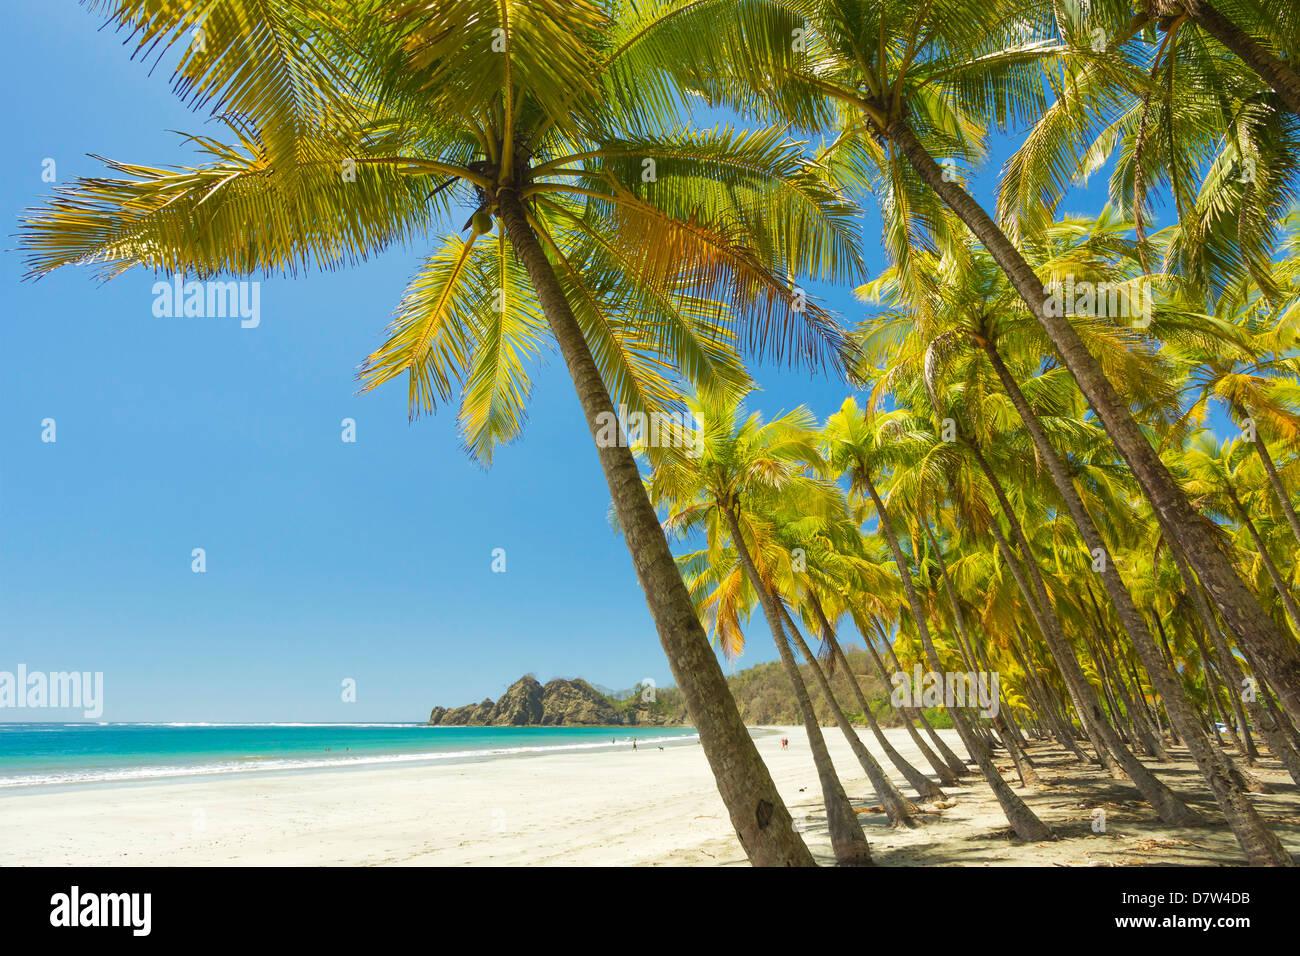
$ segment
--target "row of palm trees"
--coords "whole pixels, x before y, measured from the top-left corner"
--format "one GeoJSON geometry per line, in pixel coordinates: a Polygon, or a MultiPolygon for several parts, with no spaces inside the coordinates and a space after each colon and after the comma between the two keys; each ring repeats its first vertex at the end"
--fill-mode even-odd
{"type": "MultiPolygon", "coordinates": [[[[796,690],[802,685],[786,635],[797,645],[894,823],[911,825],[907,804],[863,750],[790,612],[821,638],[827,663],[843,659],[834,632],[843,617],[894,655],[892,668],[877,660],[881,678],[917,659],[936,673],[981,671],[1008,674],[1006,717],[987,728],[961,709],[952,710],[955,727],[1020,837],[1040,841],[1052,834],[1003,780],[989,754],[1004,746],[1025,786],[1039,782],[1019,722],[1132,783],[1165,823],[1182,826],[1204,820],[1146,764],[1171,759],[1164,731],[1190,751],[1251,861],[1286,863],[1290,857],[1249,802],[1260,783],[1245,769],[1260,756],[1254,731],[1300,784],[1300,735],[1242,653],[1190,573],[1177,544],[1164,540],[1138,487],[1060,366],[1046,362],[1032,320],[986,255],[971,247],[967,256],[926,262],[923,294],[913,303],[893,269],[859,293],[888,303],[857,330],[867,407],[850,398],[820,429],[805,408],[764,423],[734,396],[702,396],[692,405],[705,440],[693,448],[641,449],[653,466],[648,488],[674,533],[702,533],[705,546],[678,559],[715,642],[731,657],[743,650],[742,620],[759,604],[796,690]],[[1221,716],[1236,756],[1223,751],[1221,716]]],[[[1117,349],[1143,358],[1134,382],[1163,383],[1143,398],[1143,423],[1165,450],[1163,459],[1198,505],[1229,558],[1278,627],[1300,634],[1294,603],[1296,538],[1285,517],[1300,478],[1293,438],[1299,423],[1297,329],[1255,308],[1220,323],[1205,315],[1196,336],[1201,353],[1176,342],[1187,315],[1173,304],[1142,333],[1103,311],[1086,318],[1095,352],[1117,349]],[[1222,441],[1187,422],[1198,405],[1249,388],[1261,423],[1247,418],[1250,435],[1222,441]]],[[[1112,219],[1054,226],[1054,255],[1099,281],[1123,271],[1112,219]]],[[[797,693],[819,770],[830,762],[805,693],[797,693]]],[[[843,789],[823,778],[830,830],[835,835],[843,789]]],[[[915,769],[889,747],[887,756],[923,798],[935,795],[930,783],[914,784],[915,769]]],[[[950,765],[922,746],[932,770],[950,784],[950,765]]],[[[861,689],[856,702],[880,739],[861,689]]]]}
{"type": "MultiPolygon", "coordinates": [[[[1091,749],[1173,821],[1191,813],[1135,756],[1133,740],[1162,757],[1161,722],[1191,753],[1252,862],[1289,860],[1248,802],[1248,777],[1207,738],[1198,698],[1237,716],[1231,696],[1196,697],[1251,675],[1279,742],[1300,722],[1300,650],[1288,622],[1293,552],[1276,552],[1273,500],[1293,533],[1289,394],[1272,384],[1294,341],[1269,337],[1291,288],[1286,222],[1296,178],[1298,4],[1197,0],[1060,4],[1034,0],[321,0],[103,0],[90,4],[123,32],[138,55],[171,57],[177,95],[211,114],[225,134],[190,137],[199,161],[172,169],[110,162],[110,175],[72,182],[23,219],[29,275],[81,263],[111,277],[135,265],[170,273],[241,275],[343,267],[450,226],[403,296],[387,340],[361,369],[364,389],[406,374],[413,416],[457,396],[465,447],[482,462],[520,433],[530,387],[527,362],[555,342],[575,385],[648,606],[741,843],[754,864],[812,863],[740,718],[631,449],[598,438],[616,403],[646,413],[673,410],[688,390],[722,404],[749,386],[743,355],[777,356],[855,375],[871,389],[864,414],[846,408],[841,428],[861,434],[824,452],[851,484],[835,553],[856,567],[853,508],[872,509],[908,613],[899,624],[879,608],[857,624],[919,641],[918,655],[937,668],[954,633],[965,654],[1004,659],[988,642],[1012,641],[1037,716],[1064,740],[1077,719],[1091,749]],[[863,277],[858,201],[878,208],[892,271],[865,289],[893,316],[846,336],[836,318],[798,288],[798,281],[857,282],[863,277]],[[1091,275],[1157,286],[1160,306],[1146,330],[1054,308],[1048,282],[1091,275]],[[1156,614],[1130,558],[1143,534],[1154,580],[1191,603],[1212,668],[1187,669],[1187,631],[1156,614]],[[964,596],[977,569],[1010,575],[1024,633],[994,628],[964,596]],[[1190,431],[1207,402],[1222,401],[1243,424],[1242,446],[1196,458],[1190,431]],[[991,128],[1020,133],[991,211],[966,186],[986,156],[991,128]],[[1070,187],[1105,169],[1115,217],[1091,225],[1060,216],[1070,187]],[[1099,566],[1085,607],[1060,586],[1075,535],[1099,566]],[[1006,484],[1007,469],[1031,463],[1058,526],[1027,520],[1023,488],[1006,484]],[[895,458],[938,423],[942,442],[914,478],[895,458]],[[690,125],[697,100],[736,112],[752,129],[690,125]],[[1177,220],[1152,235],[1153,202],[1171,198],[1177,220]],[[930,472],[955,476],[955,493],[921,479],[930,472]],[[1243,563],[1234,535],[1260,540],[1243,563]]],[[[771,574],[765,548],[745,543],[770,501],[744,488],[715,497],[712,520],[727,534],[785,661],[804,640],[771,574]]],[[[1022,837],[1047,834],[991,764],[989,729],[953,712],[964,743],[1022,837]]],[[[842,860],[868,858],[831,769],[818,764],[842,860]]],[[[838,619],[868,612],[826,589],[812,604],[813,632],[828,644],[838,619]]],[[[810,446],[789,480],[818,502],[836,497],[810,446]]],[[[854,749],[897,820],[907,807],[861,747],[854,749]]],[[[995,736],[1032,778],[1012,709],[995,736]]],[[[940,785],[963,764],[931,737],[940,785]]]]}

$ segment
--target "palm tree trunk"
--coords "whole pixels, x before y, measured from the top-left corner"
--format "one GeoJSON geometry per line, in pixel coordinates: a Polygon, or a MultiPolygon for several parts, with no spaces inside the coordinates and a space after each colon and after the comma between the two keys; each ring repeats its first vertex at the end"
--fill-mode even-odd
{"type": "MultiPolygon", "coordinates": [[[[810,604],[817,619],[823,638],[831,650],[833,657],[844,667],[847,680],[857,703],[862,710],[864,718],[882,750],[922,799],[943,800],[945,795],[942,789],[917,769],[900,754],[884,734],[875,717],[847,658],[836,639],[834,629],[828,621],[816,596],[810,594],[810,604]]],[[[803,643],[792,621],[791,626],[802,648],[803,643]]]]}
{"type": "MultiPolygon", "coordinates": [[[[1065,685],[1066,691],[1084,732],[1096,755],[1096,759],[1114,777],[1123,777],[1125,773],[1101,732],[1100,725],[1105,723],[1091,686],[1087,681],[1051,607],[1043,608],[1046,598],[1036,598],[1016,556],[997,525],[995,521],[989,525],[996,544],[1013,576],[1047,646],[1050,654],[1065,685]]],[[[1031,566],[1034,559],[1022,541],[1021,546],[1025,567],[1031,566]]]]}
{"type": "Polygon", "coordinates": [[[830,758],[815,712],[784,632],[775,598],[760,576],[742,534],[737,515],[729,504],[720,504],[747,577],[758,597],[784,667],[789,676],[806,731],[821,785],[833,851],[838,864],[848,866],[871,865],[870,853],[864,833],[830,758]]]}
{"type": "Polygon", "coordinates": [[[1228,493],[1240,520],[1252,539],[1275,590],[1281,599],[1288,615],[1299,633],[1300,631],[1300,610],[1287,584],[1282,578],[1276,565],[1254,523],[1231,484],[1225,477],[1225,483],[1228,493]]]}
{"type": "Polygon", "coordinates": [[[1036,699],[1036,709],[1042,714],[1058,743],[1073,755],[1079,764],[1089,764],[1093,761],[1078,747],[1072,727],[1056,705],[1055,697],[1038,672],[1038,662],[1027,646],[1022,647],[1019,634],[1013,628],[1009,633],[1009,647],[1025,672],[1031,689],[1036,699]]]}
{"type": "Polygon", "coordinates": [[[1186,15],[1231,51],[1275,91],[1288,111],[1300,115],[1300,78],[1293,69],[1206,0],[1177,0],[1186,15]]]}
{"type": "Polygon", "coordinates": [[[1244,728],[1244,721],[1238,723],[1234,716],[1230,717],[1219,696],[1220,686],[1216,668],[1203,637],[1195,628],[1190,628],[1194,642],[1200,655],[1205,676],[1205,687],[1210,720],[1216,740],[1220,747],[1224,746],[1222,735],[1218,728],[1219,722],[1223,723],[1236,750],[1246,758],[1247,764],[1253,763],[1255,754],[1249,753],[1238,734],[1237,726],[1244,728]]]}
{"type": "Polygon", "coordinates": [[[1103,739],[1097,724],[1104,722],[1093,693],[1060,627],[1059,622],[1047,596],[1024,535],[1001,486],[978,447],[968,440],[967,444],[994,491],[1003,514],[1021,550],[1023,568],[995,521],[990,523],[989,530],[1049,650],[1086,736],[1095,751],[1096,759],[1115,777],[1123,776],[1124,772],[1103,739]],[[1033,576],[1034,586],[1026,579],[1026,570],[1033,576]]]}
{"type": "MultiPolygon", "coordinates": [[[[951,707],[949,712],[967,750],[975,760],[998,801],[1010,825],[1020,838],[1027,841],[1055,840],[1055,835],[1012,790],[994,764],[988,750],[970,725],[962,707],[951,707]]],[[[911,580],[911,574],[886,509],[865,469],[861,479],[876,508],[879,527],[889,546],[899,573],[913,618],[931,669],[936,674],[943,673],[943,666],[930,635],[925,613],[911,580]]]]}
{"type": "MultiPolygon", "coordinates": [[[[957,774],[932,750],[916,727],[913,722],[914,712],[910,707],[899,708],[902,721],[914,744],[938,777],[943,786],[959,786],[957,774]]],[[[879,655],[872,644],[868,635],[863,633],[864,643],[880,677],[886,688],[890,683],[890,675],[879,655]]],[[[866,710],[870,712],[860,687],[857,687],[858,700],[866,710]]],[[[842,649],[838,652],[845,660],[842,649]]],[[[965,765],[961,767],[965,773],[965,765]]]]}
{"type": "MultiPolygon", "coordinates": [[[[1235,688],[1233,697],[1243,697],[1245,686],[1244,675],[1213,615],[1203,591],[1195,580],[1177,547],[1173,546],[1169,550],[1204,627],[1223,665],[1231,688],[1235,688]]],[[[1244,699],[1246,711],[1260,730],[1274,755],[1283,762],[1294,782],[1300,785],[1300,753],[1292,744],[1269,708],[1260,706],[1255,695],[1244,699]]]]}
{"type": "Polygon", "coordinates": [[[1109,715],[1109,721],[1124,742],[1131,746],[1138,739],[1130,717],[1120,705],[1115,691],[1112,673],[1105,656],[1100,652],[1098,635],[1094,632],[1090,637],[1087,627],[1079,629],[1086,654],[1092,658],[1098,669],[1103,701],[1109,715]]]}
{"type": "MultiPolygon", "coordinates": [[[[1263,695],[1268,709],[1273,715],[1278,726],[1282,732],[1292,743],[1296,750],[1300,753],[1300,732],[1293,723],[1288,720],[1285,714],[1281,711],[1272,695],[1266,692],[1267,685],[1261,682],[1261,690],[1265,691],[1263,695]]],[[[1251,666],[1255,668],[1252,661],[1251,666]]]]}
{"type": "MultiPolygon", "coordinates": [[[[938,752],[946,762],[951,772],[959,777],[970,772],[966,764],[956,755],[926,718],[922,709],[918,707],[911,708],[919,723],[929,736],[938,752]]],[[[903,668],[891,644],[886,640],[883,645],[888,653],[895,673],[902,672],[903,668]]],[[[889,683],[888,674],[885,681],[889,683]]],[[[973,756],[969,762],[974,763],[973,756]]]]}
{"type": "MultiPolygon", "coordinates": [[[[1231,711],[1231,720],[1228,720],[1227,707],[1221,708],[1225,713],[1225,723],[1236,748],[1243,756],[1247,764],[1253,764],[1258,757],[1258,753],[1248,733],[1247,724],[1239,696],[1229,690],[1226,695],[1231,711]]],[[[1191,628],[1192,634],[1202,658],[1207,678],[1210,684],[1216,705],[1220,703],[1219,695],[1222,685],[1218,675],[1223,663],[1214,660],[1204,638],[1196,628],[1191,628]]]]}
{"type": "MultiPolygon", "coordinates": [[[[1129,714],[1137,733],[1152,757],[1161,762],[1171,762],[1171,757],[1165,748],[1158,729],[1152,725],[1150,714],[1146,707],[1140,682],[1136,681],[1136,673],[1130,670],[1129,677],[1135,681],[1131,695],[1125,675],[1125,667],[1116,665],[1120,657],[1118,637],[1112,645],[1112,637],[1099,604],[1090,586],[1086,586],[1086,590],[1093,612],[1098,624],[1098,637],[1104,651],[1104,657],[1109,657],[1109,663],[1114,676],[1114,682],[1120,696],[1122,705],[1129,714]]],[[[1146,627],[1139,614],[1137,622],[1140,626],[1146,627]]],[[[1126,657],[1122,662],[1126,666],[1128,661],[1126,657]]]]}
{"type": "MultiPolygon", "coordinates": [[[[682,694],[737,836],[751,864],[761,866],[815,866],[745,726],[676,565],[630,449],[597,441],[597,452],[639,580],[675,680],[682,694]]],[[[604,416],[614,417],[613,404],[556,276],[516,192],[503,190],[498,194],[499,212],[513,248],[523,261],[563,356],[594,442],[604,416]]]]}
{"type": "Polygon", "coordinates": [[[892,122],[884,133],[903,152],[922,180],[952,209],[991,254],[1046,333],[1106,431],[1142,487],[1166,535],[1178,541],[1231,631],[1256,652],[1264,673],[1278,693],[1284,710],[1300,722],[1300,647],[1263,613],[1259,602],[1242,581],[1138,425],[1128,408],[1067,318],[1046,308],[1049,295],[1031,266],[983,208],[956,181],[950,181],[904,120],[892,122]]]}
{"type": "Polygon", "coordinates": [[[1300,522],[1288,494],[1281,481],[1279,473],[1262,437],[1256,427],[1254,434],[1254,446],[1267,474],[1274,493],[1284,512],[1289,526],[1296,541],[1300,545],[1300,522]]]}
{"type": "MultiPolygon", "coordinates": [[[[1262,709],[1269,715],[1281,738],[1290,744],[1292,750],[1296,755],[1296,764],[1300,764],[1300,736],[1280,709],[1271,695],[1264,691],[1264,705],[1262,709]]],[[[1300,786],[1300,781],[1293,764],[1282,758],[1286,762],[1293,779],[1300,786]]],[[[1271,749],[1273,737],[1268,737],[1271,749]]],[[[1275,754],[1280,755],[1279,751],[1274,747],[1275,754]]]]}
{"type": "Polygon", "coordinates": [[[778,597],[777,604],[785,623],[800,653],[807,662],[836,722],[863,770],[866,774],[891,821],[896,825],[911,829],[916,825],[907,801],[866,748],[837,701],[832,688],[819,662],[808,646],[794,620],[778,597]]]}
{"type": "MultiPolygon", "coordinates": [[[[942,582],[956,623],[959,639],[965,649],[972,672],[981,669],[974,655],[973,644],[967,631],[964,614],[961,608],[940,548],[927,520],[922,519],[922,524],[940,573],[942,582]]],[[[1012,759],[1023,786],[1042,787],[1042,781],[1036,770],[1010,734],[1004,722],[996,718],[993,725],[1012,759]]]]}

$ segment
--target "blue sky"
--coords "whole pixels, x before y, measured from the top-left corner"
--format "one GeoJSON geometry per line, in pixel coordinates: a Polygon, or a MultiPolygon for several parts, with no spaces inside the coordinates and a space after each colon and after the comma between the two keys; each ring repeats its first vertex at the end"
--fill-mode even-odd
{"type": "MultiPolygon", "coordinates": [[[[395,250],[352,271],[261,281],[261,326],[242,330],[237,319],[154,317],[151,273],[137,269],[103,286],[81,269],[22,284],[13,239],[0,262],[4,307],[0,420],[0,669],[104,671],[106,720],[421,720],[431,706],[495,697],[519,675],[580,676],[614,688],[671,677],[622,541],[607,524],[608,493],[559,356],[537,372],[528,428],[485,472],[461,452],[452,411],[408,423],[404,383],[356,396],[355,367],[376,345],[422,249],[395,250]],[[206,549],[207,573],[191,573],[191,550],[206,549]],[[507,573],[492,574],[492,549],[506,548],[507,573]],[[56,420],[57,442],[41,442],[41,421],[56,420]],[[341,441],[342,419],[356,421],[356,444],[341,441]],[[343,679],[357,681],[357,702],[341,701],[343,679]]],[[[119,38],[75,4],[17,0],[0,17],[9,43],[0,72],[9,145],[0,155],[0,205],[12,218],[52,189],[40,179],[45,158],[54,159],[59,182],[103,171],[87,153],[160,166],[191,156],[171,130],[203,132],[203,117],[188,112],[170,92],[166,71],[131,62],[119,38]]],[[[770,413],[804,402],[823,418],[844,399],[845,386],[798,371],[763,368],[754,371],[764,391],[749,403],[770,413]]],[[[770,639],[758,632],[740,667],[776,657],[770,639]]],[[[827,300],[852,322],[862,309],[841,289],[827,300]]],[[[864,227],[873,272],[882,265],[874,216],[864,227]]],[[[72,715],[8,712],[3,718],[72,715]]],[[[1099,209],[1101,197],[1073,208],[1099,209]]]]}

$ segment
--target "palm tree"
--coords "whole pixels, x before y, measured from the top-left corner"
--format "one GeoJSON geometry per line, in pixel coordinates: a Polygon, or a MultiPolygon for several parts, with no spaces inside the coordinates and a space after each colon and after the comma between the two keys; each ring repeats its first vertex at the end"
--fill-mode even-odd
{"type": "MultiPolygon", "coordinates": [[[[794,496],[818,507],[819,489],[806,473],[809,463],[819,461],[811,433],[812,419],[805,409],[797,409],[764,423],[756,413],[748,416],[738,396],[701,393],[690,402],[699,438],[693,448],[645,448],[645,453],[655,466],[648,483],[652,500],[667,510],[666,525],[682,535],[701,528],[708,530],[710,564],[725,567],[731,549],[745,581],[762,610],[795,696],[822,788],[831,840],[838,864],[861,865],[870,863],[870,854],[863,832],[829,755],[813,705],[791,649],[773,564],[773,529],[763,518],[762,503],[780,496],[794,496]]],[[[814,660],[811,667],[856,754],[880,789],[881,800],[891,806],[891,818],[900,823],[910,824],[905,803],[853,733],[814,660]]],[[[728,622],[737,622],[740,613],[733,596],[732,604],[718,607],[714,613],[728,622]]],[[[741,645],[738,634],[724,643],[724,647],[741,645]]]]}
{"type": "MultiPolygon", "coordinates": [[[[1094,692],[1067,637],[1060,618],[1062,601],[1051,601],[1038,558],[999,474],[1031,474],[1032,464],[1005,456],[996,468],[988,461],[995,447],[1007,447],[1007,435],[990,436],[986,422],[979,427],[985,437],[978,437],[969,421],[983,417],[972,407],[963,407],[951,392],[944,394],[944,405],[936,411],[941,416],[953,415],[955,421],[968,423],[958,426],[957,437],[969,453],[997,503],[997,511],[1006,522],[1015,551],[993,515],[987,525],[994,542],[1058,668],[1076,713],[1099,759],[1114,776],[1127,775],[1167,823],[1183,825],[1196,822],[1200,817],[1143,765],[1119,737],[1102,712],[1094,692]]],[[[985,508],[982,501],[976,507],[985,508]]]]}
{"type": "MultiPolygon", "coordinates": [[[[999,219],[1013,237],[1031,235],[1047,225],[1067,190],[1110,165],[1110,202],[1131,212],[1137,237],[1143,239],[1156,194],[1167,193],[1178,216],[1163,248],[1165,266],[1217,295],[1247,276],[1272,289],[1261,267],[1278,239],[1279,223],[1293,202],[1298,181],[1294,157],[1297,144],[1294,114],[1280,108],[1245,63],[1225,52],[1183,15],[1158,32],[1150,27],[1154,19],[1122,2],[1054,9],[1056,30],[1069,51],[1054,82],[1055,98],[1027,132],[1007,167],[998,198],[999,219]]],[[[1144,258],[1161,250],[1138,247],[1144,258]]]]}
{"type": "MultiPolygon", "coordinates": [[[[803,568],[783,591],[798,605],[805,623],[819,635],[829,653],[827,663],[832,672],[837,665],[844,668],[850,688],[866,723],[886,757],[923,799],[945,799],[943,790],[901,755],[880,728],[857,678],[837,639],[834,625],[826,614],[826,606],[840,604],[842,594],[856,590],[878,595],[893,580],[863,554],[861,535],[848,513],[847,504],[836,495],[836,507],[828,517],[809,515],[783,500],[779,511],[769,513],[789,553],[801,548],[804,556],[803,568]],[[863,586],[868,578],[872,584],[863,586]]],[[[930,762],[942,780],[956,782],[955,777],[927,747],[905,714],[905,724],[918,748],[930,762]]],[[[798,628],[790,621],[791,632],[798,638],[798,628]]],[[[850,735],[851,746],[856,738],[850,735]]]]}
{"type": "Polygon", "coordinates": [[[1235,439],[1229,439],[1220,444],[1208,433],[1202,432],[1195,436],[1182,456],[1189,475],[1188,488],[1197,498],[1204,512],[1221,515],[1229,521],[1237,521],[1249,536],[1253,553],[1264,569],[1296,632],[1300,635],[1300,608],[1271,551],[1270,543],[1265,541],[1250,508],[1242,501],[1244,493],[1241,473],[1245,470],[1246,462],[1240,452],[1241,446],[1235,439]]]}
{"type": "MultiPolygon", "coordinates": [[[[1231,3],[1224,9],[1205,0],[1145,0],[1145,18],[1132,26],[1139,27],[1155,23],[1162,32],[1174,32],[1183,20],[1190,20],[1236,55],[1273,89],[1289,111],[1300,114],[1300,77],[1290,65],[1297,52],[1294,40],[1294,9],[1288,10],[1289,16],[1279,16],[1278,11],[1266,9],[1263,5],[1231,3]],[[1235,20],[1226,10],[1238,15],[1235,20]],[[1277,29],[1286,24],[1290,29],[1277,29]]],[[[1110,6],[1128,8],[1128,2],[1110,6]]],[[[1294,8],[1294,3],[1277,5],[1294,8]]]]}
{"type": "MultiPolygon", "coordinates": [[[[741,623],[761,601],[734,546],[723,546],[722,525],[713,517],[709,548],[681,555],[678,559],[689,588],[712,635],[728,659],[735,661],[747,645],[741,623]]],[[[789,576],[781,564],[777,529],[767,517],[747,519],[748,526],[756,531],[757,566],[783,622],[783,639],[788,634],[802,654],[837,723],[895,826],[912,827],[911,807],[858,738],[833,692],[819,663],[809,650],[785,603],[788,585],[779,579],[789,576]]],[[[669,526],[686,532],[709,513],[688,507],[684,512],[670,511],[669,526]]],[[[868,713],[868,721],[888,755],[897,755],[868,713]]],[[[923,776],[917,789],[925,796],[935,796],[936,788],[923,776]]],[[[815,711],[804,711],[797,695],[795,704],[803,721],[815,718],[815,711]]],[[[807,686],[800,675],[796,693],[807,686]]],[[[786,672],[791,679],[798,672],[786,672]]]]}
{"type": "Polygon", "coordinates": [[[1175,362],[1188,369],[1186,391],[1192,397],[1178,422],[1201,422],[1212,403],[1219,403],[1247,436],[1265,472],[1276,504],[1281,510],[1296,544],[1300,546],[1300,523],[1292,501],[1295,481],[1285,482],[1269,444],[1285,450],[1295,446],[1300,436],[1300,398],[1294,383],[1300,375],[1300,365],[1292,352],[1300,329],[1295,311],[1271,305],[1259,295],[1239,305],[1226,298],[1220,305],[1233,310],[1225,322],[1207,314],[1194,316],[1205,326],[1224,330],[1211,344],[1199,339],[1165,344],[1175,362]]]}
{"type": "MultiPolygon", "coordinates": [[[[880,465],[897,443],[889,433],[889,420],[873,429],[850,397],[825,424],[826,457],[835,472],[847,474],[854,489],[868,494],[875,509],[880,533],[888,544],[902,582],[911,614],[931,670],[937,674],[944,670],[928,628],[927,617],[913,583],[909,563],[904,555],[887,508],[876,487],[880,465]]],[[[1052,832],[1011,789],[994,765],[987,747],[960,707],[949,710],[963,743],[990,785],[1009,823],[1021,839],[1035,841],[1054,839],[1052,832]]]]}
{"type": "Polygon", "coordinates": [[[139,55],[184,44],[174,78],[177,93],[220,118],[232,141],[193,136],[202,162],[179,170],[110,163],[114,176],[73,182],[23,221],[31,276],[71,264],[90,264],[107,278],[138,264],[161,272],[242,275],[347,266],[469,213],[468,238],[448,235],[407,289],[387,342],[369,358],[361,377],[367,389],[405,373],[413,416],[462,390],[461,423],[468,449],[482,460],[519,432],[528,385],[523,363],[553,338],[573,380],[651,615],[741,843],[753,864],[810,865],[812,861],[739,715],[625,443],[600,438],[618,403],[648,414],[674,408],[673,368],[700,386],[732,387],[744,379],[734,343],[742,333],[752,348],[834,363],[840,345],[833,321],[820,306],[795,301],[792,276],[849,277],[858,267],[850,206],[824,184],[797,145],[775,130],[690,132],[679,127],[681,97],[664,72],[661,34],[691,13],[687,2],[444,0],[395,7],[380,0],[227,0],[221,4],[124,0],[103,5],[110,23],[127,31],[139,55]]]}
{"type": "MultiPolygon", "coordinates": [[[[971,671],[988,670],[978,658],[977,646],[967,628],[965,610],[955,588],[943,555],[943,549],[930,527],[928,518],[922,517],[921,522],[929,548],[928,554],[932,556],[938,567],[944,593],[947,598],[964,656],[971,671]]],[[[1010,753],[1023,785],[1036,787],[1041,785],[1041,781],[1031,760],[1025,753],[1016,736],[1008,726],[1006,717],[1000,714],[995,719],[994,725],[1005,749],[1010,753]]]]}

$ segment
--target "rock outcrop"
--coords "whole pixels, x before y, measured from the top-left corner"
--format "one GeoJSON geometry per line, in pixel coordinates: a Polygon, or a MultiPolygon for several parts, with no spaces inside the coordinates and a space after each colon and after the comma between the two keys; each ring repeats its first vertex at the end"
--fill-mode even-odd
{"type": "Polygon", "coordinates": [[[543,715],[540,723],[548,726],[573,725],[620,725],[626,722],[621,712],[606,698],[585,681],[556,679],[548,682],[542,690],[543,715]]]}
{"type": "Polygon", "coordinates": [[[431,725],[460,726],[617,726],[639,722],[635,713],[625,713],[608,697],[583,680],[554,679],[543,686],[533,677],[525,676],[514,683],[496,703],[488,699],[477,705],[468,705],[456,708],[435,707],[428,718],[431,725]]]}
{"type": "Polygon", "coordinates": [[[486,719],[486,723],[498,726],[529,726],[545,723],[544,702],[545,690],[539,682],[530,676],[525,676],[513,684],[500,699],[486,719]]]}
{"type": "Polygon", "coordinates": [[[477,705],[473,704],[451,709],[440,707],[435,707],[430,716],[429,724],[474,726],[472,725],[484,725],[494,709],[494,702],[489,698],[477,705]]]}

